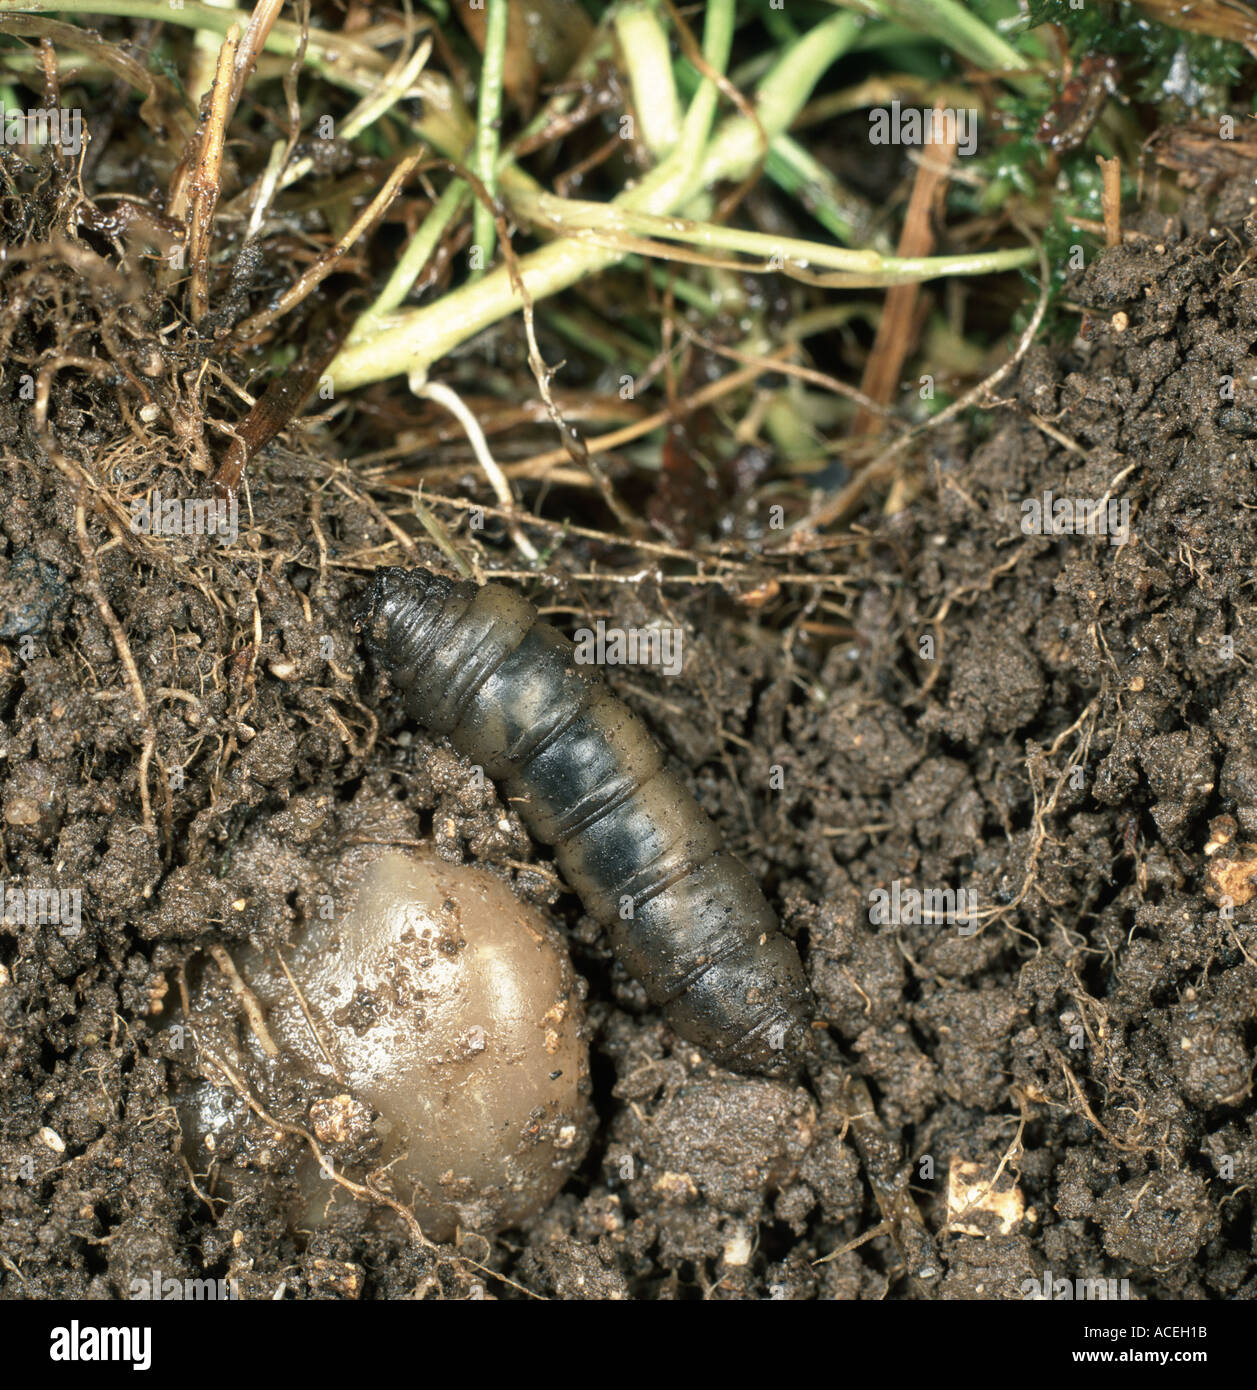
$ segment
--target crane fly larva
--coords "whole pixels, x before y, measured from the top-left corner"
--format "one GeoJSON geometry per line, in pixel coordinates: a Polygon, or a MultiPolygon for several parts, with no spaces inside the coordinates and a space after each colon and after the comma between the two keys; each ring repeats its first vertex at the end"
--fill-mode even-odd
{"type": "Polygon", "coordinates": [[[798,954],[752,876],[724,847],[713,823],[678,777],[665,767],[661,751],[644,726],[595,673],[575,662],[573,642],[541,619],[533,605],[506,586],[458,583],[423,569],[378,569],[358,625],[378,663],[403,693],[407,713],[430,731],[447,736],[456,749],[497,780],[537,840],[552,846],[564,879],[607,932],[613,952],[679,1034],[734,1070],[772,1072],[788,1069],[806,1042],[812,1011],[811,997],[798,954]]]}

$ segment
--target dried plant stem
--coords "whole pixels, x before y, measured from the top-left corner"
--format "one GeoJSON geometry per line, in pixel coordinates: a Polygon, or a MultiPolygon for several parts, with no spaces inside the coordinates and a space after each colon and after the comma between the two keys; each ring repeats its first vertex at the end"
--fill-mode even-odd
{"type": "Polygon", "coordinates": [[[200,322],[208,310],[208,273],[210,236],[221,183],[223,146],[232,106],[232,90],[240,32],[234,25],[224,40],[219,55],[217,72],[210,101],[209,116],[203,127],[192,171],[188,180],[189,224],[188,242],[191,281],[190,312],[194,323],[200,322]]]}
{"type": "MultiPolygon", "coordinates": [[[[904,363],[916,345],[919,298],[919,284],[892,287],[887,294],[883,313],[861,383],[862,389],[881,406],[891,401],[900,381],[904,363]]],[[[951,137],[936,149],[934,158],[922,161],[918,166],[898,248],[905,256],[928,255],[936,243],[933,222],[934,211],[945,191],[950,169],[958,151],[954,129],[951,137]]],[[[880,423],[873,413],[863,408],[857,415],[852,428],[853,435],[874,431],[880,423]]]]}

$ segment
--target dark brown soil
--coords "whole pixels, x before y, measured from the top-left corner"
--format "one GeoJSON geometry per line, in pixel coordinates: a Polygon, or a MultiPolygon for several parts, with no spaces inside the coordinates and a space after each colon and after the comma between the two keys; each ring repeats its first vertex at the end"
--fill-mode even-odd
{"type": "MultiPolygon", "coordinates": [[[[1148,234],[1092,264],[1070,289],[1091,311],[1089,340],[1032,350],[998,410],[926,437],[920,496],[897,515],[865,517],[866,544],[800,556],[797,567],[850,569],[853,636],[836,644],[787,595],[755,618],[710,587],[598,586],[565,578],[590,558],[570,544],[529,593],[572,628],[592,611],[630,627],[665,612],[687,627],[694,656],[679,679],[612,673],[769,892],[804,955],[828,1030],[798,1087],[713,1070],[655,1018],[491,785],[480,793],[450,750],[413,728],[361,656],[349,619],[371,566],[406,559],[341,465],[274,447],[253,463],[238,542],[116,540],[57,467],[23,406],[0,419],[0,708],[4,878],[82,890],[82,927],[12,925],[0,934],[0,1289],[7,1298],[126,1297],[133,1278],[232,1277],[244,1298],[301,1297],[813,1298],[1018,1298],[1029,1279],[1125,1278],[1138,1299],[1257,1297],[1257,1136],[1251,1095],[1257,1043],[1257,931],[1247,865],[1257,863],[1257,640],[1252,622],[1257,519],[1257,286],[1247,186],[1211,215],[1147,219],[1148,234]],[[580,1175],[529,1229],[433,1250],[360,1204],[331,1230],[291,1232],[284,1218],[300,1144],[240,1112],[238,1143],[260,1176],[225,1205],[182,1162],[174,1094],[195,1078],[195,1052],[176,1025],[179,971],[198,945],[284,942],[324,888],[321,864],[346,840],[433,837],[448,856],[492,865],[568,929],[577,970],[589,981],[598,1133],[580,1175]],[[1021,500],[1053,494],[1130,501],[1131,537],[1023,535],[1021,500]],[[901,886],[977,890],[980,929],[869,923],[870,892],[901,886]],[[148,706],[140,713],[106,611],[124,633],[148,706]],[[954,1190],[996,1177],[996,1189],[963,1214],[954,1190]]],[[[173,443],[128,466],[128,491],[203,492],[173,443]]],[[[103,481],[109,419],[84,419],[75,454],[87,476],[103,481]]],[[[294,1087],[287,1120],[304,1124],[310,1096],[294,1087]]],[[[53,395],[62,430],[74,400],[53,395]]]]}

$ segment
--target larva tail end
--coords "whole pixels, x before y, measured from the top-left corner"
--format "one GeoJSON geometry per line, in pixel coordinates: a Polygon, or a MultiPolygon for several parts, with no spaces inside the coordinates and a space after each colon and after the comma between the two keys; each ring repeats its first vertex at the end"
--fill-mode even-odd
{"type": "Polygon", "coordinates": [[[764,939],[747,942],[738,950],[716,962],[663,1010],[670,1024],[682,1036],[704,1048],[717,1063],[734,1071],[779,1076],[791,1074],[813,1043],[811,1024],[815,1012],[814,1003],[795,945],[778,932],[764,939]]]}
{"type": "Polygon", "coordinates": [[[734,1046],[716,1055],[716,1060],[731,1070],[778,1077],[789,1076],[796,1071],[813,1044],[811,1021],[813,1012],[811,998],[807,995],[774,1010],[761,1021],[754,1030],[740,1038],[734,1046]]]}

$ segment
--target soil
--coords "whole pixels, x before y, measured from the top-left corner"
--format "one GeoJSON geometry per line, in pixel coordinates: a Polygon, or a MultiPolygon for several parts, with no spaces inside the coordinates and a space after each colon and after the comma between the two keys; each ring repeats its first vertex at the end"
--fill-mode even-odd
{"type": "MultiPolygon", "coordinates": [[[[687,665],[674,681],[639,669],[610,674],[763,884],[804,956],[827,1028],[798,1083],[732,1076],[668,1033],[491,784],[479,791],[450,748],[416,730],[361,653],[350,619],[372,565],[407,558],[332,448],[271,446],[252,463],[236,541],[140,538],[110,522],[103,489],[199,496],[205,487],[175,435],[110,472],[109,440],[123,431],[118,382],[60,372],[48,408],[60,454],[26,404],[0,415],[0,682],[3,875],[9,882],[80,890],[82,924],[5,925],[0,943],[0,1289],[7,1298],[126,1298],[133,1278],[231,1278],[246,1298],[1021,1298],[1026,1280],[1117,1278],[1139,1299],[1257,1298],[1257,1140],[1252,1093],[1257,1038],[1257,730],[1257,637],[1252,620],[1257,528],[1257,282],[1249,182],[1179,213],[1134,221],[1138,236],[1076,274],[1067,293],[1087,308],[1086,337],[1030,350],[998,407],[928,433],[916,458],[917,496],[899,511],[862,517],[855,547],[800,549],[794,569],[850,574],[849,623],[838,641],[792,589],[758,613],[707,586],[597,584],[571,575],[631,559],[573,539],[527,589],[569,631],[596,615],[628,627],[660,618],[687,628],[687,665]],[[487,864],[564,927],[589,993],[597,1135],[581,1169],[552,1206],[523,1229],[433,1248],[365,1202],[315,1232],[287,1224],[302,1143],[240,1110],[238,1144],[260,1178],[219,1201],[182,1159],[176,1097],[197,1080],[196,1057],[176,1010],[187,963],[209,944],[284,943],[323,891],[327,856],[349,840],[429,838],[450,858],[487,864]],[[1129,536],[1024,534],[1021,502],[1044,494],[1129,501],[1129,536]],[[870,893],[900,887],[976,891],[976,926],[870,922],[870,893]]],[[[301,1125],[312,1097],[296,1086],[275,1117],[301,1125]]],[[[40,348],[10,324],[16,363],[40,348]]],[[[55,299],[56,264],[28,292],[55,299]]],[[[416,540],[410,558],[439,566],[439,552],[416,540]]],[[[505,536],[485,568],[513,564],[505,536]]],[[[340,1158],[364,1158],[359,1127],[340,1158]]]]}

